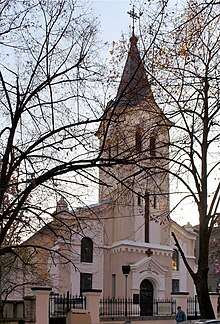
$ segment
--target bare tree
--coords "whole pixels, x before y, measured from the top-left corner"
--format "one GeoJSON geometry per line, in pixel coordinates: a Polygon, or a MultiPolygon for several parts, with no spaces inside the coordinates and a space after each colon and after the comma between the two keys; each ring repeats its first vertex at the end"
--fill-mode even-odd
{"type": "MultiPolygon", "coordinates": [[[[78,0],[48,1],[33,0],[26,2],[1,2],[1,18],[0,23],[2,40],[1,47],[0,98],[1,105],[0,132],[0,233],[1,276],[9,277],[3,270],[9,272],[9,268],[13,269],[13,265],[17,257],[25,265],[30,264],[31,255],[24,251],[24,247],[31,247],[30,254],[47,247],[38,245],[34,246],[27,241],[25,245],[21,243],[43,226],[47,226],[55,209],[54,202],[64,196],[72,206],[76,206],[87,200],[93,189],[88,190],[88,182],[97,184],[97,173],[90,168],[97,167],[100,157],[97,143],[94,139],[97,125],[101,118],[102,108],[99,104],[97,93],[97,82],[102,79],[101,66],[97,59],[98,42],[96,37],[97,29],[97,22],[88,4],[78,0]]],[[[62,235],[51,228],[51,233],[55,236],[62,235]]],[[[62,227],[62,223],[57,216],[57,227],[62,227]]],[[[5,291],[5,296],[9,295],[9,290],[5,291]]],[[[107,162],[102,160],[99,165],[107,162]]],[[[3,290],[1,286],[1,297],[3,290]]]]}
{"type": "Polygon", "coordinates": [[[160,29],[150,50],[144,54],[152,81],[159,105],[163,107],[166,115],[174,124],[171,129],[169,167],[168,171],[173,183],[180,198],[174,209],[187,199],[197,207],[185,212],[192,213],[192,218],[199,216],[199,241],[198,268],[195,272],[187,261],[180,244],[173,232],[173,237],[183,260],[194,282],[199,301],[202,318],[214,318],[214,314],[209,297],[208,280],[209,266],[208,262],[210,234],[219,216],[219,201],[220,185],[218,177],[219,169],[219,136],[220,132],[219,125],[219,82],[220,78],[219,53],[220,46],[219,31],[219,1],[189,1],[179,16],[174,20],[174,28],[169,20],[166,30],[160,29]]]}
{"type": "MultiPolygon", "coordinates": [[[[152,78],[152,85],[160,86],[159,105],[163,105],[166,116],[173,122],[170,146],[171,151],[170,159],[167,154],[154,155],[154,161],[157,167],[143,165],[144,156],[138,165],[138,152],[133,153],[131,147],[112,156],[103,155],[103,151],[108,149],[105,135],[100,149],[93,140],[98,124],[102,119],[94,107],[98,100],[91,82],[97,81],[100,76],[99,66],[95,63],[95,35],[96,29],[88,8],[77,2],[59,1],[56,6],[51,2],[32,1],[26,8],[21,5],[2,9],[9,18],[11,11],[17,10],[18,21],[11,21],[10,28],[1,31],[4,35],[1,79],[1,140],[0,144],[1,166],[0,206],[1,210],[0,254],[12,254],[22,258],[22,254],[18,253],[20,239],[46,224],[53,208],[53,199],[59,194],[68,198],[76,204],[83,199],[85,183],[82,179],[96,183],[98,179],[92,168],[99,168],[114,178],[114,171],[106,171],[106,166],[129,163],[136,163],[145,176],[150,178],[157,172],[155,179],[164,173],[172,175],[177,181],[177,187],[182,183],[186,189],[183,197],[192,197],[198,208],[200,243],[198,270],[195,274],[187,262],[180,245],[174,235],[175,242],[194,281],[198,294],[202,318],[214,317],[209,297],[207,281],[208,269],[208,247],[210,234],[218,216],[219,192],[220,184],[211,189],[209,183],[219,164],[216,152],[216,144],[219,139],[219,60],[218,56],[219,44],[219,36],[217,30],[219,19],[217,2],[213,1],[209,4],[189,4],[180,24],[175,30],[162,38],[162,25],[166,3],[153,22],[158,22],[156,32],[150,40],[150,45],[143,55],[143,59],[149,58],[149,74],[152,78]],[[15,232],[11,235],[13,227],[18,234],[15,242],[15,232]],[[208,202],[210,191],[214,193],[208,202]],[[72,190],[73,184],[77,190],[72,190]]],[[[169,128],[171,124],[159,111],[153,110],[158,123],[155,127],[155,131],[160,127],[169,128]]],[[[104,127],[104,133],[108,131],[119,97],[109,109],[104,127]]],[[[130,179],[125,179],[126,189],[130,189],[130,179]]],[[[62,221],[57,217],[57,226],[63,226],[62,221]]],[[[30,245],[25,244],[35,250],[42,247],[30,245]]],[[[56,232],[51,228],[53,235],[60,235],[60,231],[56,232]]],[[[153,132],[150,128],[146,138],[153,132]]],[[[117,121],[119,128],[121,120],[117,121]]]]}
{"type": "MultiPolygon", "coordinates": [[[[88,5],[78,0],[46,1],[33,0],[27,2],[7,4],[2,3],[2,14],[7,24],[1,24],[1,32],[3,36],[0,81],[1,85],[0,92],[1,107],[0,132],[0,204],[1,208],[0,219],[0,236],[1,276],[7,277],[6,286],[1,288],[1,296],[7,297],[13,289],[18,288],[11,273],[17,267],[22,275],[23,270],[30,274],[36,271],[35,256],[40,255],[44,266],[49,256],[53,262],[56,252],[64,265],[71,261],[68,248],[62,252],[53,249],[56,240],[61,239],[66,243],[77,230],[77,226],[82,233],[87,224],[78,219],[73,207],[90,203],[92,194],[99,181],[97,169],[108,172],[108,167],[119,164],[134,163],[138,154],[131,155],[129,150],[122,155],[109,156],[102,153],[106,150],[106,135],[116,108],[113,109],[112,115],[102,115],[102,109],[98,96],[101,86],[103,67],[97,61],[98,42],[96,38],[97,24],[88,5]],[[73,212],[68,215],[71,221],[63,221],[54,203],[62,198],[65,204],[68,200],[73,212]],[[95,139],[99,123],[105,119],[106,130],[100,146],[95,139]],[[46,235],[41,240],[41,229],[46,235]],[[31,240],[27,239],[34,233],[37,234],[31,240]]],[[[28,274],[25,281],[18,280],[20,285],[28,283],[28,274]]],[[[42,273],[41,281],[47,279],[42,273]]]]}

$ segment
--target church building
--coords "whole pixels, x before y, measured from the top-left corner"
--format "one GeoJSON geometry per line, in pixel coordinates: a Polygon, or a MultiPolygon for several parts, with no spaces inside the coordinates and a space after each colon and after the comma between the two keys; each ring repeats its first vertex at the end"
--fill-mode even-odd
{"type": "Polygon", "coordinates": [[[115,100],[108,102],[103,119],[96,134],[99,140],[101,157],[103,161],[115,161],[111,167],[100,167],[99,180],[99,202],[93,206],[78,208],[73,212],[68,209],[68,205],[62,197],[58,204],[51,226],[56,229],[56,225],[61,219],[63,224],[67,223],[72,229],[72,234],[65,235],[65,226],[57,228],[61,233],[59,239],[54,237],[47,227],[43,228],[28,240],[32,242],[43,242],[55,252],[43,256],[41,260],[41,268],[54,292],[61,293],[68,291],[73,295],[80,294],[87,289],[100,289],[104,298],[128,297],[138,301],[143,315],[150,315],[152,311],[150,305],[147,309],[146,304],[151,305],[150,301],[154,298],[171,298],[171,293],[180,292],[188,292],[190,296],[194,296],[195,289],[192,281],[175,246],[171,233],[175,233],[192,269],[196,269],[195,257],[194,253],[196,236],[190,224],[184,227],[180,226],[170,218],[169,175],[169,131],[173,123],[166,117],[155,101],[147,75],[145,67],[138,48],[138,38],[133,35],[130,40],[130,46],[120,83],[115,100]],[[71,263],[65,262],[67,258],[71,259],[71,263]]]}

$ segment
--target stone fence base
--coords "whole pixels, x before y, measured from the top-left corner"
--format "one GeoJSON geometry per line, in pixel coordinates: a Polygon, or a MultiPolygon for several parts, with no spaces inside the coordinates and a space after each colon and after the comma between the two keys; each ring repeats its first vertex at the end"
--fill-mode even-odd
{"type": "MultiPolygon", "coordinates": [[[[49,297],[51,288],[45,287],[36,287],[32,289],[34,296],[26,297],[21,301],[7,301],[4,307],[3,319],[0,319],[0,324],[49,324],[49,297]]],[[[84,293],[86,298],[86,310],[71,309],[67,317],[66,324],[70,324],[74,323],[81,324],[123,324],[127,323],[136,324],[175,324],[175,316],[160,316],[160,318],[150,317],[140,318],[142,317],[134,318],[122,318],[115,320],[113,320],[109,317],[105,319],[100,319],[99,314],[100,299],[101,295],[101,290],[92,290],[84,293]]],[[[183,310],[187,311],[187,303],[188,293],[182,293],[172,296],[176,301],[176,305],[181,305],[183,310]]],[[[217,307],[219,293],[210,293],[211,302],[215,313],[215,317],[218,318],[217,307]]]]}
{"type": "Polygon", "coordinates": [[[36,323],[35,319],[36,299],[35,297],[31,296],[29,297],[25,297],[23,300],[19,301],[7,301],[4,306],[3,313],[3,319],[0,319],[0,323],[3,324],[24,324],[28,323],[30,324],[34,324],[36,323]]]}
{"type": "Polygon", "coordinates": [[[49,324],[49,294],[52,288],[44,287],[35,287],[32,289],[35,296],[30,296],[24,297],[22,301],[7,301],[4,306],[3,313],[3,319],[0,319],[0,324],[49,324]]]}

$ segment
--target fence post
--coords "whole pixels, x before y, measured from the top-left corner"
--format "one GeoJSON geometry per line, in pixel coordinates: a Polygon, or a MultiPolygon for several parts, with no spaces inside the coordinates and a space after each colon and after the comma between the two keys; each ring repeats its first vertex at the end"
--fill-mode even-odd
{"type": "Polygon", "coordinates": [[[24,298],[23,296],[24,304],[24,315],[25,321],[32,323],[33,322],[34,324],[36,317],[36,298],[33,296],[25,296],[24,298]]]}
{"type": "Polygon", "coordinates": [[[32,290],[34,292],[36,299],[36,324],[49,324],[49,295],[52,288],[48,287],[33,287],[32,290]]]}
{"type": "Polygon", "coordinates": [[[189,293],[187,292],[172,292],[171,295],[175,300],[176,298],[176,307],[181,306],[182,310],[186,313],[187,316],[187,300],[189,293]]]}
{"type": "Polygon", "coordinates": [[[215,316],[216,320],[218,316],[217,308],[218,304],[218,301],[219,293],[214,292],[210,292],[210,294],[209,292],[210,298],[212,305],[215,316]]]}
{"type": "Polygon", "coordinates": [[[90,313],[91,317],[92,324],[98,324],[100,323],[99,318],[99,307],[101,294],[102,290],[92,289],[93,290],[86,291],[82,293],[84,295],[86,299],[86,310],[90,313]]]}

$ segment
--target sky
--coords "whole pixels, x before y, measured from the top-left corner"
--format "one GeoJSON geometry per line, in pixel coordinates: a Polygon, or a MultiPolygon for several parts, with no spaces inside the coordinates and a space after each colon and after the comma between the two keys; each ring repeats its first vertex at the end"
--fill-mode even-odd
{"type": "Polygon", "coordinates": [[[100,38],[105,42],[110,42],[110,43],[114,40],[116,41],[120,39],[122,32],[127,32],[129,29],[129,25],[131,25],[131,19],[128,13],[126,13],[132,9],[131,0],[92,0],[92,5],[100,21],[101,25],[101,31],[100,38]]]}

